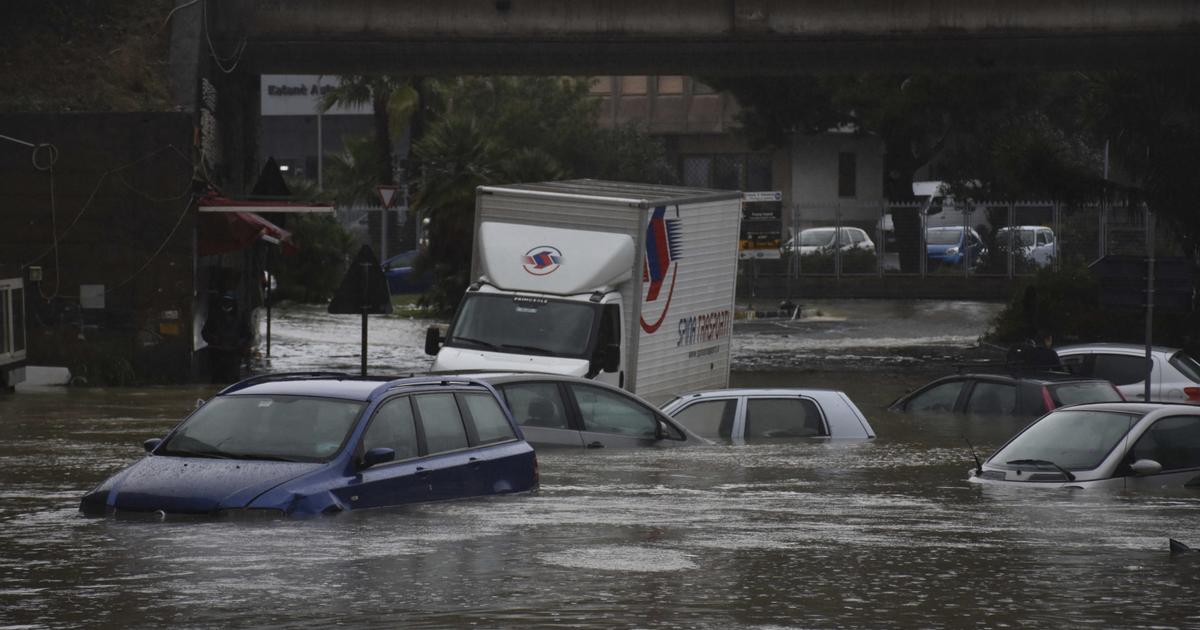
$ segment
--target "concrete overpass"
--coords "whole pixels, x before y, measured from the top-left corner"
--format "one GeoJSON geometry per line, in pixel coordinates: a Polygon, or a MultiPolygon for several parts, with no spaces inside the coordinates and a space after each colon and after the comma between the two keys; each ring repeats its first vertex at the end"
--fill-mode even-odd
{"type": "Polygon", "coordinates": [[[254,73],[301,72],[335,74],[385,72],[404,74],[764,74],[931,69],[1051,69],[1153,66],[1174,58],[1196,59],[1200,50],[1200,2],[1191,0],[440,0],[424,2],[406,0],[204,0],[214,51],[223,58],[241,50],[239,69],[254,73]]]}

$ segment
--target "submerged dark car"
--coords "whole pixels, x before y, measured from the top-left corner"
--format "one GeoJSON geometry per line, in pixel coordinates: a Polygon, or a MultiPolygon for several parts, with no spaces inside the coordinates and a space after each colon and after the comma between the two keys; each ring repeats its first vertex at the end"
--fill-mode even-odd
{"type": "Polygon", "coordinates": [[[262,376],[230,386],[199,407],[164,438],[146,441],[147,456],[105,481],[83,497],[79,510],[87,515],[154,513],[167,514],[304,516],[391,505],[530,491],[538,487],[537,459],[493,387],[474,379],[417,377],[387,381],[360,379],[341,374],[311,373],[262,376]]]}
{"type": "Polygon", "coordinates": [[[953,413],[973,415],[1000,415],[1034,418],[1059,407],[1087,403],[1124,401],[1120,392],[1108,381],[1056,373],[1046,372],[1014,375],[996,374],[964,374],[940,378],[893,402],[888,410],[902,412],[929,413],[953,413]]]}

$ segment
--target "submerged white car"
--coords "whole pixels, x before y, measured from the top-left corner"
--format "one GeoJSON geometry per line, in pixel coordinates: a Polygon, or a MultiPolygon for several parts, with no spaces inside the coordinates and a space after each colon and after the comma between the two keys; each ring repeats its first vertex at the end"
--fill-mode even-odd
{"type": "MultiPolygon", "coordinates": [[[[1146,374],[1145,347],[1139,344],[1093,343],[1058,347],[1056,351],[1064,365],[1074,374],[1104,379],[1113,383],[1127,400],[1144,399],[1146,374]]],[[[1151,402],[1183,402],[1200,405],[1200,362],[1185,352],[1177,348],[1154,346],[1151,352],[1152,367],[1151,374],[1151,402]]]]}
{"type": "Polygon", "coordinates": [[[686,429],[703,437],[743,442],[754,442],[779,438],[804,438],[809,437],[869,439],[875,437],[875,433],[864,415],[845,393],[836,390],[779,388],[773,389],[734,388],[685,394],[666,403],[661,409],[686,429]]]}
{"type": "Polygon", "coordinates": [[[1200,490],[1200,407],[1184,404],[1096,403],[1063,408],[1049,413],[1029,425],[1005,444],[972,472],[970,482],[1016,486],[1062,488],[1098,488],[1135,491],[1193,488],[1200,490]]]}

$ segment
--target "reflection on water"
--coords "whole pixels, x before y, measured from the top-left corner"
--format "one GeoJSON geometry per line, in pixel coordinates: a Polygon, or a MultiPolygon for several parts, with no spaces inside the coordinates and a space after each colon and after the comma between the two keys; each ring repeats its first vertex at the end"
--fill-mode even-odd
{"type": "MultiPolygon", "coordinates": [[[[1153,496],[981,487],[965,482],[971,462],[964,435],[983,453],[997,446],[1022,423],[895,415],[881,411],[893,398],[933,377],[937,371],[875,366],[874,370],[735,372],[735,384],[831,386],[847,390],[871,419],[879,439],[867,442],[794,441],[787,443],[632,451],[547,451],[540,454],[543,489],[537,495],[417,506],[310,520],[260,522],[91,520],[76,516],[79,497],[92,485],[141,455],[141,440],[162,434],[212,388],[91,390],[0,397],[0,627],[261,626],[506,627],[817,628],[844,627],[1200,627],[1200,561],[1168,557],[1167,536],[1200,545],[1198,494],[1153,496]]],[[[419,356],[410,349],[392,351],[397,363],[419,356]]]]}

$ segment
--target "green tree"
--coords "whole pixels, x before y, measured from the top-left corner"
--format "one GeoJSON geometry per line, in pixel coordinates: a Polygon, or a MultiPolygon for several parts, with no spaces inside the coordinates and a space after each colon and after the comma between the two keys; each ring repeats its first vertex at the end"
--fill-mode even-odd
{"type": "Polygon", "coordinates": [[[1168,67],[1152,71],[1086,74],[1080,94],[1082,126],[1090,133],[1093,145],[1109,145],[1115,181],[1105,192],[1123,196],[1134,202],[1144,201],[1180,239],[1185,251],[1195,256],[1200,248],[1200,214],[1195,210],[1200,195],[1200,179],[1196,175],[1196,161],[1200,151],[1200,74],[1192,67],[1168,67]]]}
{"type": "Polygon", "coordinates": [[[324,302],[330,299],[340,283],[345,271],[351,249],[354,245],[353,239],[330,214],[302,214],[288,224],[288,228],[299,251],[293,255],[276,257],[273,265],[278,284],[277,298],[307,302],[324,302]]]}
{"type": "MultiPolygon", "coordinates": [[[[808,77],[712,79],[713,86],[731,91],[744,107],[739,117],[752,143],[786,146],[796,134],[819,134],[839,127],[879,136],[885,147],[884,196],[893,201],[911,200],[914,173],[929,164],[936,163],[938,178],[951,183],[951,192],[962,199],[1014,200],[1031,197],[1069,202],[1096,196],[1100,160],[1094,145],[1083,140],[1075,95],[1080,81],[1076,75],[980,73],[958,74],[868,75],[808,77]]],[[[920,261],[920,216],[914,211],[892,212],[901,249],[901,266],[907,271],[915,271],[920,261]]]]}
{"type": "Polygon", "coordinates": [[[375,197],[378,183],[376,168],[378,156],[377,142],[370,136],[345,138],[343,151],[326,156],[324,193],[340,206],[347,206],[371,200],[375,197]]]}
{"type": "MultiPolygon", "coordinates": [[[[377,185],[397,183],[396,160],[394,139],[402,135],[411,123],[424,120],[419,114],[421,100],[417,82],[410,78],[385,75],[343,75],[338,77],[338,85],[322,95],[320,107],[323,112],[337,106],[357,107],[369,104],[372,110],[374,132],[368,144],[360,144],[350,165],[360,172],[352,175],[343,173],[341,183],[354,183],[339,193],[339,203],[363,202],[373,199],[377,185]],[[373,151],[373,160],[362,154],[363,149],[373,151]],[[368,191],[361,183],[370,181],[368,191]]],[[[368,218],[368,232],[371,242],[378,243],[382,227],[383,213],[369,213],[368,218]]]]}

